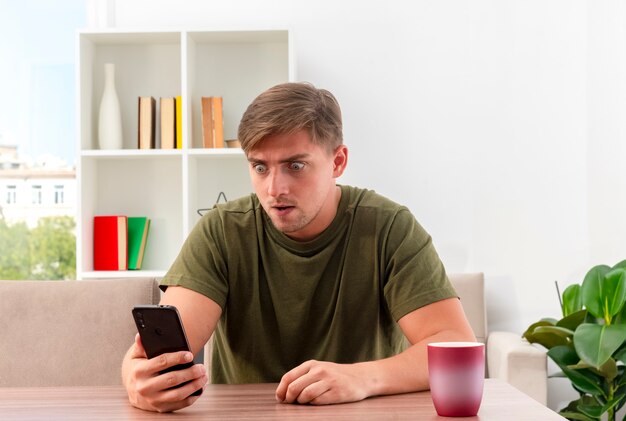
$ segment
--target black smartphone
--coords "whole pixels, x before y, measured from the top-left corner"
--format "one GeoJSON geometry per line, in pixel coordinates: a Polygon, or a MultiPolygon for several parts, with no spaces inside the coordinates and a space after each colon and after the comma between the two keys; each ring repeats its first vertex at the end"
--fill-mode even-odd
{"type": "MultiPolygon", "coordinates": [[[[168,305],[140,305],[133,308],[132,313],[144,348],[149,359],[153,358],[164,353],[183,351],[190,351],[186,335],[176,307],[168,305]]],[[[174,366],[162,371],[161,374],[176,370],[184,369],[193,366],[193,362],[182,364],[174,366]]],[[[202,394],[202,388],[192,393],[193,397],[202,394]]],[[[179,387],[187,383],[182,383],[179,387]]]]}

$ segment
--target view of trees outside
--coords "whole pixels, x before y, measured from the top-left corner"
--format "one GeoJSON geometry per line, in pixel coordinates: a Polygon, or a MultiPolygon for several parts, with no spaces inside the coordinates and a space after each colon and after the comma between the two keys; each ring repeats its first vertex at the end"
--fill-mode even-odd
{"type": "Polygon", "coordinates": [[[74,232],[75,222],[73,217],[66,216],[40,217],[37,226],[31,229],[23,222],[8,224],[0,218],[0,279],[15,280],[51,280],[74,279],[76,266],[76,241],[74,232]]]}

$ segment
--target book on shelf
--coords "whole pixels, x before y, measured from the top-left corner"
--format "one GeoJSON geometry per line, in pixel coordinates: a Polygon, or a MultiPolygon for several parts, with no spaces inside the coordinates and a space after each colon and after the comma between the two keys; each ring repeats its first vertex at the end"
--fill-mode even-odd
{"type": "Polygon", "coordinates": [[[201,111],[202,133],[202,138],[203,140],[202,144],[204,148],[214,148],[213,131],[213,121],[212,102],[211,97],[201,97],[201,111]]]}
{"type": "Polygon", "coordinates": [[[223,118],[223,101],[222,97],[212,97],[213,124],[214,132],[214,148],[224,148],[223,118]]]}
{"type": "Polygon", "coordinates": [[[223,101],[222,97],[201,97],[201,104],[202,129],[203,145],[204,148],[224,148],[223,122],[223,101]]]}
{"type": "Polygon", "coordinates": [[[128,270],[137,270],[141,269],[147,241],[150,225],[150,219],[147,217],[128,217],[128,270]]]}
{"type": "Polygon", "coordinates": [[[103,270],[127,270],[128,266],[127,218],[126,216],[113,215],[109,216],[94,216],[93,247],[93,262],[94,270],[98,271],[103,270]]]}
{"type": "Polygon", "coordinates": [[[176,96],[175,104],[176,110],[176,149],[182,149],[182,96],[176,96]]]}
{"type": "Polygon", "coordinates": [[[175,99],[174,97],[166,98],[161,97],[160,100],[160,117],[161,149],[174,149],[176,145],[176,110],[175,99]]]}
{"type": "Polygon", "coordinates": [[[154,149],[156,136],[155,137],[156,123],[155,119],[156,115],[156,102],[155,98],[150,96],[151,97],[138,97],[138,149],[154,149]]]}

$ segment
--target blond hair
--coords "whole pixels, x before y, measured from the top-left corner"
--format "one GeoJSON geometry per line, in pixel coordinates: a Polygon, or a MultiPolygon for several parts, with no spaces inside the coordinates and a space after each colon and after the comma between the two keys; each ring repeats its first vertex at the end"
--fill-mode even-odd
{"type": "Polygon", "coordinates": [[[324,146],[330,153],[343,143],[341,111],[337,100],[329,91],[315,88],[311,83],[282,83],[267,90],[254,99],[245,112],[241,120],[238,131],[238,138],[243,149],[246,154],[260,142],[269,136],[294,133],[303,130],[307,131],[313,143],[324,146]]]}

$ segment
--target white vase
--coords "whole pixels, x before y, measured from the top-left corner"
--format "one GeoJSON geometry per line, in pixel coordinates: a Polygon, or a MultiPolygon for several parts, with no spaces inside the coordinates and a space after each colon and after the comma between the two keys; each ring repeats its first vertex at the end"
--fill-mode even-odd
{"type": "Polygon", "coordinates": [[[123,149],[122,127],[121,114],[119,102],[115,87],[115,65],[107,62],[104,66],[104,88],[102,98],[100,103],[98,127],[98,144],[100,149],[123,149]]]}

